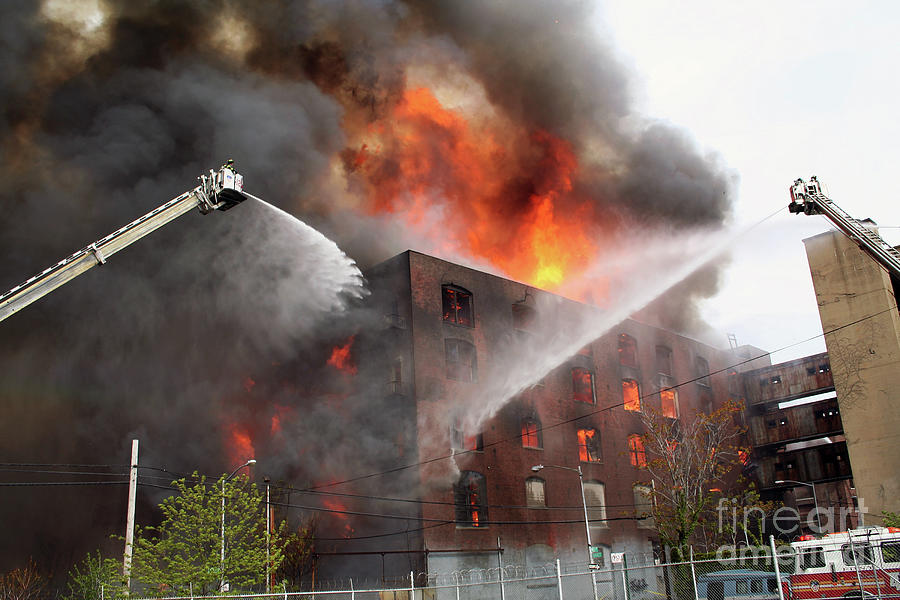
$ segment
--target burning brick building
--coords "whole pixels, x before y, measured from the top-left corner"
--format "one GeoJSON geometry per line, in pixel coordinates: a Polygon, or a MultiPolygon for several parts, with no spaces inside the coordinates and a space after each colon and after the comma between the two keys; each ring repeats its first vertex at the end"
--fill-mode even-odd
{"type": "Polygon", "coordinates": [[[429,572],[446,572],[464,568],[490,568],[502,564],[541,565],[554,561],[587,563],[586,532],[577,469],[582,469],[593,544],[601,548],[606,562],[611,551],[652,558],[656,542],[647,497],[646,473],[639,468],[646,459],[639,436],[643,431],[640,408],[650,406],[676,419],[712,409],[730,396],[725,368],[734,363],[734,354],[665,330],[631,320],[594,330],[605,312],[528,286],[409,250],[370,269],[366,274],[373,292],[371,302],[385,317],[378,345],[361,342],[359,360],[382,370],[383,392],[404,414],[412,429],[398,446],[416,470],[419,528],[407,537],[409,550],[419,554],[413,565],[429,572]]]}

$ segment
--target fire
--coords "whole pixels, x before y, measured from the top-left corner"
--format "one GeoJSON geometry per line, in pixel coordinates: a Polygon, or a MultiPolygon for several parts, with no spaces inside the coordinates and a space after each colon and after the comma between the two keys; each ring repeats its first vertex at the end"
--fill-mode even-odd
{"type": "Polygon", "coordinates": [[[588,198],[580,197],[572,184],[580,166],[570,143],[548,132],[516,126],[502,120],[472,117],[468,119],[459,111],[445,108],[428,87],[408,88],[389,114],[369,127],[343,155],[346,173],[362,182],[366,195],[366,208],[373,214],[393,213],[404,219],[408,225],[434,242],[437,250],[488,261],[512,278],[558,292],[567,281],[584,273],[597,252],[602,227],[588,198]]]}
{"type": "Polygon", "coordinates": [[[240,424],[236,423],[231,426],[226,446],[229,454],[229,459],[231,463],[240,464],[247,460],[255,457],[255,451],[251,434],[240,424]]]}
{"type": "Polygon", "coordinates": [[[343,537],[350,539],[355,532],[350,522],[349,515],[345,514],[348,509],[342,502],[334,498],[324,498],[323,501],[324,506],[326,507],[337,520],[343,523],[343,537]]]}
{"type": "Polygon", "coordinates": [[[350,353],[355,336],[351,336],[343,346],[337,346],[333,348],[331,355],[326,363],[353,376],[357,373],[357,368],[351,361],[351,357],[350,353]]]}

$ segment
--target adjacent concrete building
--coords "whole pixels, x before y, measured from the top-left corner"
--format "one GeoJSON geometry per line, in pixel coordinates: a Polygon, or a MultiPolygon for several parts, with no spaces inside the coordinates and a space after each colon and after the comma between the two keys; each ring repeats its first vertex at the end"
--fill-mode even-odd
{"type": "Polygon", "coordinates": [[[896,302],[898,282],[848,238],[838,232],[828,232],[804,240],[827,348],[857,494],[861,505],[867,509],[866,524],[881,524],[879,516],[883,510],[900,512],[900,467],[897,460],[900,443],[900,319],[896,302]]]}

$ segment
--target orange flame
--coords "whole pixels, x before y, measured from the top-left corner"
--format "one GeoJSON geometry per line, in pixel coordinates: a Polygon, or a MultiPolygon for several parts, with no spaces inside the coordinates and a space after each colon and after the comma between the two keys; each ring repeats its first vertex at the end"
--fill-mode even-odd
{"type": "Polygon", "coordinates": [[[326,363],[353,376],[357,373],[357,368],[351,361],[350,351],[356,335],[349,338],[345,345],[333,348],[331,355],[326,363]]]}
{"type": "Polygon", "coordinates": [[[442,250],[488,261],[512,278],[558,292],[568,279],[583,274],[597,251],[603,224],[598,222],[590,200],[577,195],[572,181],[580,168],[571,144],[546,131],[529,131],[487,119],[467,121],[461,113],[444,107],[428,88],[408,89],[387,117],[371,126],[356,144],[358,149],[344,152],[344,166],[348,173],[360,179],[367,193],[366,206],[371,213],[397,213],[420,233],[428,235],[442,250]]]}
{"type": "Polygon", "coordinates": [[[230,462],[238,464],[255,457],[255,451],[251,434],[240,424],[236,423],[231,426],[226,444],[230,462]]]}

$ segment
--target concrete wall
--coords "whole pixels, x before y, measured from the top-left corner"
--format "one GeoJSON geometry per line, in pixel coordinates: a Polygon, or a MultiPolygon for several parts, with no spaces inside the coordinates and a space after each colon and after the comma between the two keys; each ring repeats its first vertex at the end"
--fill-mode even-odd
{"type": "Polygon", "coordinates": [[[804,240],[829,356],[858,497],[870,511],[866,519],[866,524],[880,524],[880,520],[873,517],[883,510],[900,511],[900,448],[900,320],[890,276],[843,234],[829,232],[804,240]]]}

